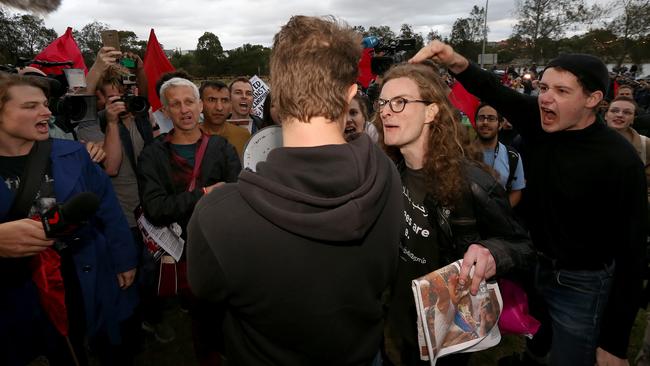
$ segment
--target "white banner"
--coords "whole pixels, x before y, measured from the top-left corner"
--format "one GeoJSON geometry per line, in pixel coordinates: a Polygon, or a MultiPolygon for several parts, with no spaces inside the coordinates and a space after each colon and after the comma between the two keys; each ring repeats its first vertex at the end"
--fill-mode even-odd
{"type": "Polygon", "coordinates": [[[256,115],[261,118],[263,117],[263,107],[264,101],[266,97],[270,90],[266,83],[256,75],[249,80],[252,86],[253,96],[254,99],[253,102],[252,114],[256,115]]]}

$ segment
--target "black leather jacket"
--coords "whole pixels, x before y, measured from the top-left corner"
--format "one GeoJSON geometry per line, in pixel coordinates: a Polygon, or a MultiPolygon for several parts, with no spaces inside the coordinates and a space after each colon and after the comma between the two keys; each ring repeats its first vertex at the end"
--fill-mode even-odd
{"type": "Polygon", "coordinates": [[[496,262],[497,277],[503,275],[514,270],[524,271],[533,268],[536,258],[531,241],[526,230],[515,217],[505,191],[494,177],[474,163],[468,163],[465,167],[465,174],[466,182],[463,187],[459,187],[463,192],[461,198],[452,210],[441,206],[429,194],[425,198],[424,204],[429,214],[429,220],[432,227],[437,227],[441,233],[439,239],[441,263],[450,263],[462,257],[471,243],[476,243],[484,246],[490,251],[496,262]]]}
{"type": "Polygon", "coordinates": [[[230,183],[236,181],[241,169],[239,158],[233,147],[223,138],[219,136],[210,136],[206,151],[202,163],[196,187],[193,191],[179,190],[174,183],[171,162],[172,149],[169,142],[165,141],[165,135],[161,135],[152,143],[145,147],[140,155],[137,167],[137,172],[141,204],[146,217],[153,225],[166,226],[176,221],[183,229],[183,233],[196,204],[203,195],[202,187],[208,186],[221,181],[230,183]]]}

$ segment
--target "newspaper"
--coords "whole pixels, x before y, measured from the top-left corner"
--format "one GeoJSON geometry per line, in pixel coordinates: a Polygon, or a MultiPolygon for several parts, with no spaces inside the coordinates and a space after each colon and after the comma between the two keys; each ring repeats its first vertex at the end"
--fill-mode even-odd
{"type": "Polygon", "coordinates": [[[165,252],[173,257],[177,263],[180,259],[184,248],[184,241],[180,236],[182,231],[181,227],[177,223],[173,223],[167,227],[158,227],[153,225],[146,218],[142,211],[141,207],[136,208],[136,222],[142,234],[145,245],[156,261],[161,258],[165,252]]]}
{"type": "Polygon", "coordinates": [[[497,284],[488,284],[484,281],[480,284],[478,293],[474,296],[469,293],[469,288],[463,289],[458,283],[459,274],[462,263],[462,259],[447,266],[412,281],[412,288],[415,300],[417,315],[418,337],[421,359],[430,361],[430,365],[435,365],[437,358],[454,353],[479,351],[497,345],[501,338],[497,324],[503,305],[499,289],[497,284]]]}

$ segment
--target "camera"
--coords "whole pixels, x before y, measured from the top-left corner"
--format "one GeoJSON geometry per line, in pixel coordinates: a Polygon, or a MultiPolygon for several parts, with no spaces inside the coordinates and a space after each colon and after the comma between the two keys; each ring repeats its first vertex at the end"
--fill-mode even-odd
{"type": "Polygon", "coordinates": [[[84,122],[90,122],[97,119],[97,111],[96,96],[93,94],[67,94],[60,97],[55,97],[50,99],[50,109],[56,118],[58,126],[62,128],[66,132],[71,132],[75,125],[84,122]]]}
{"type": "Polygon", "coordinates": [[[411,51],[416,49],[416,40],[413,38],[402,38],[389,43],[385,43],[380,40],[375,47],[375,54],[379,53],[383,53],[383,56],[376,56],[371,59],[371,69],[373,74],[382,75],[394,64],[406,61],[406,52],[411,51]]]}
{"type": "Polygon", "coordinates": [[[140,114],[147,113],[150,106],[147,98],[141,96],[137,96],[129,92],[127,92],[117,101],[121,101],[125,103],[126,108],[129,113],[136,114],[140,114]]]}

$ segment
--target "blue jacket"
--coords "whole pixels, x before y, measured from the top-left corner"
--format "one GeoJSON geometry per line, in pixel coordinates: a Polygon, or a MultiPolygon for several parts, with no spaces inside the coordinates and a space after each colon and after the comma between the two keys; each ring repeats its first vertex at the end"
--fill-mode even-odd
{"type": "MultiPolygon", "coordinates": [[[[101,203],[99,209],[89,223],[67,240],[72,254],[82,294],[86,317],[87,335],[91,336],[101,330],[105,330],[113,342],[119,342],[119,322],[130,317],[137,302],[137,294],[134,286],[122,291],[118,285],[117,274],[137,267],[138,253],[126,220],[119,205],[108,176],[90,158],[83,145],[73,141],[54,139],[52,144],[51,159],[51,166],[57,202],[65,202],[76,194],[83,192],[94,192],[100,199],[101,203]]],[[[0,222],[7,221],[8,212],[14,199],[14,195],[4,184],[0,184],[0,222]]],[[[0,314],[1,318],[11,314],[0,314]]]]}

